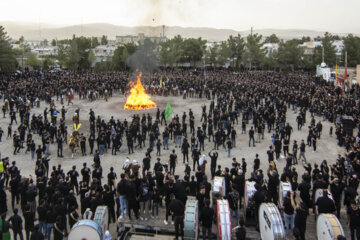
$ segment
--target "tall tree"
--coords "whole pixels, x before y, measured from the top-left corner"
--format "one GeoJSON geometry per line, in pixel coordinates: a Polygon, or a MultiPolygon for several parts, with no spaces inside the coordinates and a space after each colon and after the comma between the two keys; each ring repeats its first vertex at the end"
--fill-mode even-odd
{"type": "Polygon", "coordinates": [[[249,35],[247,36],[246,47],[246,52],[245,50],[244,57],[245,61],[250,69],[254,68],[259,67],[265,55],[265,49],[262,48],[263,44],[261,41],[262,37],[263,36],[256,33],[255,34],[249,35]]]}
{"type": "Polygon", "coordinates": [[[333,67],[331,66],[335,66],[336,62],[336,49],[334,45],[333,46],[334,38],[330,33],[326,32],[322,38],[321,39],[324,50],[324,59],[328,66],[333,67]]]}
{"type": "Polygon", "coordinates": [[[238,34],[238,35],[234,37],[231,35],[230,36],[227,40],[227,43],[228,47],[231,52],[231,53],[230,57],[232,62],[234,62],[234,66],[235,68],[239,68],[241,62],[243,57],[245,47],[245,43],[243,38],[242,38],[240,34],[238,34]]]}
{"type": "Polygon", "coordinates": [[[51,44],[51,46],[56,46],[57,44],[56,39],[52,39],[51,44]]]}
{"type": "Polygon", "coordinates": [[[286,68],[290,68],[292,70],[298,69],[300,66],[301,60],[303,56],[304,52],[304,50],[298,46],[298,41],[295,39],[284,42],[283,40],[280,44],[278,52],[278,57],[279,65],[286,68]]]}
{"type": "Polygon", "coordinates": [[[345,50],[347,53],[347,63],[349,67],[354,67],[358,64],[360,63],[360,37],[350,34],[344,38],[344,45],[343,54],[341,55],[345,56],[345,50]]]}
{"type": "Polygon", "coordinates": [[[101,39],[101,45],[107,45],[108,43],[108,41],[107,36],[103,35],[101,39]]]}
{"type": "Polygon", "coordinates": [[[182,59],[184,62],[188,62],[192,64],[194,67],[196,62],[201,60],[205,53],[205,48],[206,40],[202,40],[201,38],[196,39],[194,38],[191,38],[184,40],[183,47],[183,54],[182,59]]]}
{"type": "Polygon", "coordinates": [[[266,37],[265,41],[263,42],[268,43],[280,43],[280,39],[278,38],[276,34],[271,34],[270,36],[266,37]]]}
{"type": "Polygon", "coordinates": [[[183,47],[184,41],[180,35],[178,35],[173,38],[165,41],[160,44],[160,62],[165,65],[172,67],[176,64],[180,62],[183,57],[183,47]]]}
{"type": "Polygon", "coordinates": [[[100,45],[100,44],[97,37],[92,37],[91,40],[91,48],[94,48],[100,45]]]}
{"type": "Polygon", "coordinates": [[[13,50],[10,43],[10,39],[7,35],[6,31],[5,30],[1,25],[0,27],[0,72],[10,73],[15,71],[18,64],[13,50]]]}
{"type": "Polygon", "coordinates": [[[41,63],[38,59],[36,55],[32,53],[30,53],[25,63],[27,64],[25,65],[27,65],[33,68],[33,69],[37,69],[41,67],[41,63]]]}

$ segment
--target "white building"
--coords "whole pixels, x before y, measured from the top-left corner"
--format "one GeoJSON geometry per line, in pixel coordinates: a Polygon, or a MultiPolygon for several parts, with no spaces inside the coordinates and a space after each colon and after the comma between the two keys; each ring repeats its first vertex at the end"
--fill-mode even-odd
{"type": "Polygon", "coordinates": [[[47,46],[49,47],[45,47],[41,48],[39,47],[31,49],[31,53],[32,52],[38,56],[38,57],[42,57],[48,55],[49,55],[53,56],[58,54],[58,47],[54,46],[55,47],[51,46],[47,46]]]}
{"type": "Polygon", "coordinates": [[[264,43],[262,47],[264,49],[265,49],[266,56],[268,56],[273,53],[277,52],[279,48],[279,44],[277,43],[264,43]]]}
{"type": "Polygon", "coordinates": [[[114,52],[116,48],[115,46],[103,45],[99,45],[93,49],[93,52],[95,56],[95,63],[94,61],[93,65],[98,62],[110,61],[114,54],[114,52]]]}

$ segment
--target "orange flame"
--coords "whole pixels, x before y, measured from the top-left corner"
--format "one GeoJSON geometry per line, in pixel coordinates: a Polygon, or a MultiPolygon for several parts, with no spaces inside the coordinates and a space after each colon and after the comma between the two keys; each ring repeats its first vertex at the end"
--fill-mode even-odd
{"type": "Polygon", "coordinates": [[[130,83],[132,84],[132,88],[130,90],[130,94],[127,98],[125,105],[124,104],[124,109],[133,110],[142,110],[152,108],[157,106],[154,102],[150,100],[150,96],[146,93],[145,88],[142,86],[141,81],[142,74],[141,71],[137,77],[137,82],[136,84],[130,83]]]}

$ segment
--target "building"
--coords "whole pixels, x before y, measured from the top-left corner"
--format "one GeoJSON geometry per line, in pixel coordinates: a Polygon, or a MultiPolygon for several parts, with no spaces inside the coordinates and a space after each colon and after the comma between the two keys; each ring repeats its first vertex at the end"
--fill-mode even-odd
{"type": "Polygon", "coordinates": [[[116,45],[122,45],[131,43],[134,44],[138,44],[143,43],[144,39],[148,39],[153,42],[158,43],[159,43],[166,39],[165,37],[159,36],[160,37],[154,36],[145,36],[144,33],[140,33],[136,36],[132,35],[120,36],[116,36],[116,41],[115,39],[116,45]]]}
{"type": "Polygon", "coordinates": [[[46,55],[54,56],[58,54],[58,47],[56,46],[52,47],[54,46],[49,46],[45,47],[38,47],[31,49],[31,52],[35,54],[39,57],[48,56],[46,55]]]}
{"type": "MultiPolygon", "coordinates": [[[[319,46],[322,47],[322,42],[320,41],[308,41],[310,42],[305,42],[303,43],[298,46],[304,49],[304,55],[307,56],[312,56],[314,53],[315,48],[319,46]]],[[[342,55],[342,51],[344,47],[344,44],[342,40],[337,40],[332,43],[332,44],[335,48],[337,57],[342,55]]]]}
{"type": "Polygon", "coordinates": [[[264,43],[262,47],[264,50],[265,48],[265,52],[267,57],[271,54],[277,52],[279,48],[279,44],[277,43],[264,43]]]}
{"type": "Polygon", "coordinates": [[[93,49],[94,57],[95,55],[95,60],[93,64],[94,65],[98,62],[110,61],[114,54],[114,52],[116,48],[115,46],[105,45],[99,45],[93,49]]]}

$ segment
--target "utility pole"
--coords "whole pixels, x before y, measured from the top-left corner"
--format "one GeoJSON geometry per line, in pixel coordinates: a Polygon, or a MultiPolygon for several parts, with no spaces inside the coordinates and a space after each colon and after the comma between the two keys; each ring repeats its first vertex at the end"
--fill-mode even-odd
{"type": "Polygon", "coordinates": [[[251,27],[251,31],[250,35],[252,36],[253,32],[253,27],[251,27]]]}
{"type": "Polygon", "coordinates": [[[324,46],[322,46],[322,62],[324,62],[324,46]]]}
{"type": "Polygon", "coordinates": [[[165,38],[165,25],[163,25],[162,28],[162,37],[165,38]]]}

